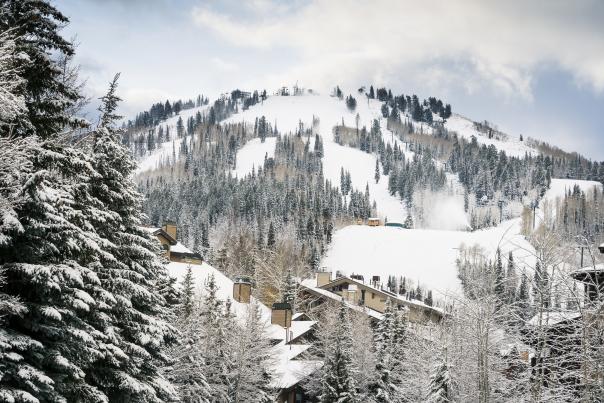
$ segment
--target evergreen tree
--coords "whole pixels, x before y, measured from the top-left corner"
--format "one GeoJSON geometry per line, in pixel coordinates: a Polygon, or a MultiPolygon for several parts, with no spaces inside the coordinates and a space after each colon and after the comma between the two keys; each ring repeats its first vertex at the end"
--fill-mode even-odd
{"type": "Polygon", "coordinates": [[[269,228],[267,236],[267,247],[270,249],[274,247],[276,242],[275,235],[275,231],[274,226],[272,220],[269,225],[269,228]]]}
{"type": "Polygon", "coordinates": [[[43,139],[54,137],[67,125],[81,125],[85,123],[73,116],[73,110],[83,99],[78,90],[77,74],[68,64],[74,53],[74,45],[60,36],[60,29],[69,22],[68,18],[46,0],[5,0],[0,8],[0,32],[10,32],[14,39],[17,53],[26,55],[29,62],[19,65],[21,76],[25,81],[25,85],[20,89],[20,93],[25,99],[27,115],[26,119],[20,119],[14,131],[18,135],[36,135],[43,139]]]}
{"type": "Polygon", "coordinates": [[[451,401],[451,380],[448,366],[445,360],[443,360],[436,365],[430,378],[429,392],[425,400],[430,403],[446,403],[451,401]]]}
{"type": "Polygon", "coordinates": [[[179,343],[169,349],[168,354],[172,360],[171,365],[165,368],[166,376],[177,388],[179,397],[183,402],[192,403],[212,403],[212,391],[206,379],[204,362],[205,358],[203,354],[202,337],[203,332],[200,305],[197,300],[198,296],[194,294],[192,288],[190,294],[185,291],[189,286],[185,286],[190,272],[190,267],[183,283],[183,295],[190,295],[191,313],[187,314],[185,310],[181,310],[180,314],[174,324],[180,329],[179,343]]]}
{"type": "Polygon", "coordinates": [[[371,386],[372,393],[375,397],[376,402],[381,402],[386,403],[392,401],[396,390],[390,379],[393,361],[399,358],[393,356],[395,315],[390,299],[387,299],[384,313],[382,318],[375,329],[374,343],[376,354],[376,369],[375,367],[376,377],[375,384],[371,386]]]}
{"type": "Polygon", "coordinates": [[[387,104],[385,103],[383,103],[381,107],[381,111],[383,118],[388,118],[389,116],[389,109],[387,104]]]}
{"type": "Polygon", "coordinates": [[[496,252],[496,260],[494,269],[495,271],[495,278],[494,291],[500,300],[503,300],[505,296],[505,275],[502,263],[501,256],[501,252],[499,247],[496,252]]]}
{"type": "Polygon", "coordinates": [[[297,292],[297,284],[293,276],[291,269],[288,269],[284,283],[284,287],[282,291],[282,296],[283,302],[289,303],[291,307],[293,312],[295,313],[295,309],[297,292]]]}
{"type": "Polygon", "coordinates": [[[159,248],[155,242],[141,226],[142,216],[141,210],[142,198],[135,188],[132,178],[136,165],[128,151],[120,142],[120,132],[114,129],[115,113],[119,99],[116,94],[118,74],[114,78],[106,95],[101,98],[99,125],[93,134],[92,155],[92,165],[99,176],[90,184],[90,193],[101,204],[90,209],[87,213],[101,239],[105,253],[100,255],[99,262],[94,264],[103,288],[110,290],[117,303],[111,304],[104,311],[105,319],[102,323],[102,329],[112,335],[114,344],[133,351],[128,357],[108,356],[98,360],[88,371],[90,378],[98,380],[110,399],[122,399],[154,401],[169,398],[171,391],[162,389],[164,382],[154,362],[162,359],[162,346],[174,340],[176,331],[159,318],[166,312],[166,303],[156,288],[156,284],[167,277],[167,271],[158,258],[159,248]],[[129,377],[128,385],[123,382],[123,376],[129,377]],[[149,344],[147,340],[156,340],[149,344]]]}
{"type": "Polygon", "coordinates": [[[195,293],[194,289],[195,285],[191,267],[192,266],[188,265],[186,274],[182,282],[181,289],[180,309],[181,315],[185,319],[191,316],[194,306],[194,299],[195,293]]]}
{"type": "Polygon", "coordinates": [[[348,310],[346,305],[343,300],[340,304],[338,319],[340,325],[336,329],[333,338],[330,342],[329,350],[325,352],[325,358],[322,370],[321,389],[320,401],[323,403],[346,403],[357,402],[358,398],[354,376],[357,369],[355,369],[352,352],[352,332],[348,310]]]}
{"type": "Polygon", "coordinates": [[[413,219],[410,213],[409,215],[409,212],[404,223],[404,227],[408,229],[413,229],[414,227],[413,219]]]}
{"type": "Polygon", "coordinates": [[[380,177],[379,159],[380,158],[376,158],[375,174],[374,176],[376,184],[379,183],[380,177]]]}
{"type": "Polygon", "coordinates": [[[348,109],[352,112],[356,109],[357,103],[356,99],[351,95],[349,95],[346,99],[346,104],[348,109]]]}

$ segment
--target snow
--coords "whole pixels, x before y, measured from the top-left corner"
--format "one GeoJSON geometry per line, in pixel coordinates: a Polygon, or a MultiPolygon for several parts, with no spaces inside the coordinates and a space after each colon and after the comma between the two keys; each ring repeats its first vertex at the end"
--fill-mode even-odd
{"type": "Polygon", "coordinates": [[[498,151],[504,151],[508,156],[523,157],[527,154],[536,154],[536,150],[526,145],[526,143],[515,137],[509,136],[508,140],[498,140],[494,138],[489,139],[487,135],[476,130],[474,126],[474,122],[458,114],[454,114],[445,122],[445,127],[447,130],[456,132],[459,136],[467,139],[468,141],[474,135],[479,143],[489,145],[494,145],[498,151]]]}
{"type": "Polygon", "coordinates": [[[177,244],[169,247],[171,252],[184,253],[193,253],[190,249],[185,246],[180,242],[177,242],[177,244]]]}
{"type": "Polygon", "coordinates": [[[177,159],[178,157],[178,150],[181,139],[176,138],[177,134],[176,125],[179,117],[181,117],[185,126],[187,121],[190,117],[195,117],[198,111],[203,115],[210,108],[211,104],[210,104],[183,110],[179,114],[172,117],[159,124],[155,128],[157,134],[160,126],[164,128],[164,134],[169,127],[170,136],[171,140],[157,145],[157,148],[150,154],[143,157],[139,162],[136,174],[154,169],[161,165],[165,161],[172,156],[173,146],[175,149],[177,159]]]}
{"type": "Polygon", "coordinates": [[[276,137],[267,137],[264,143],[262,143],[260,138],[255,138],[247,142],[237,153],[236,168],[232,171],[233,175],[241,178],[251,173],[253,168],[256,172],[259,167],[263,166],[265,155],[270,158],[274,157],[276,142],[276,137]]]}
{"type": "MultiPolygon", "coordinates": [[[[273,372],[272,386],[279,388],[289,388],[313,372],[323,364],[319,361],[294,360],[301,354],[308,349],[310,345],[290,344],[285,344],[286,330],[280,326],[270,324],[271,310],[253,297],[252,301],[258,302],[262,318],[266,324],[266,331],[269,338],[279,342],[271,348],[271,353],[275,359],[273,363],[273,372]]],[[[197,289],[202,290],[212,274],[217,287],[216,293],[218,298],[224,301],[230,298],[232,311],[239,320],[244,321],[247,315],[248,304],[236,302],[232,299],[233,281],[222,273],[205,262],[200,265],[192,265],[185,263],[170,262],[167,266],[169,274],[176,279],[178,284],[182,282],[190,266],[197,289]]],[[[290,329],[294,339],[306,333],[315,325],[315,321],[293,321],[290,329]]]]}
{"type": "Polygon", "coordinates": [[[519,234],[520,224],[519,219],[504,222],[496,227],[473,232],[417,229],[410,230],[384,226],[374,227],[355,225],[345,227],[336,232],[331,245],[321,264],[322,268],[333,272],[339,270],[346,275],[361,274],[366,278],[376,275],[380,276],[382,282],[386,283],[388,275],[403,276],[432,290],[443,295],[460,292],[460,284],[455,263],[461,245],[471,246],[475,244],[481,245],[489,255],[494,257],[496,249],[500,247],[504,258],[509,251],[513,251],[516,264],[531,266],[534,262],[534,248],[519,234]]]}
{"type": "Polygon", "coordinates": [[[534,326],[539,326],[540,320],[542,325],[549,326],[553,326],[563,322],[576,319],[582,317],[581,312],[577,311],[550,311],[552,312],[545,311],[540,319],[539,313],[529,320],[529,325],[534,326]]]}
{"type": "MultiPolygon", "coordinates": [[[[366,100],[364,95],[359,95],[355,91],[352,95],[358,99],[356,111],[350,112],[347,108],[344,101],[327,95],[273,96],[241,113],[231,116],[226,122],[246,122],[253,124],[257,117],[265,116],[282,134],[295,133],[301,120],[306,128],[312,127],[313,116],[321,119],[317,131],[323,138],[324,148],[323,167],[325,179],[330,180],[334,186],[339,186],[341,168],[350,171],[353,188],[363,191],[368,183],[371,200],[376,201],[379,214],[382,218],[387,217],[389,221],[405,222],[406,210],[400,199],[390,194],[387,188],[388,176],[382,175],[378,184],[375,183],[375,156],[350,147],[341,146],[333,141],[333,127],[344,122],[346,126],[356,127],[356,114],[359,113],[359,128],[365,127],[369,130],[374,119],[379,119],[383,136],[386,142],[392,142],[392,133],[386,129],[385,121],[381,116],[381,103],[376,100],[366,100]]],[[[245,146],[237,153],[238,168],[236,174],[249,173],[252,165],[258,166],[263,161],[269,146],[259,147],[257,143],[253,143],[249,147],[245,146]]]]}
{"type": "MultiPolygon", "coordinates": [[[[403,276],[443,295],[460,292],[460,285],[455,264],[460,245],[470,246],[477,244],[483,247],[488,255],[494,258],[497,247],[501,249],[504,260],[511,250],[519,269],[535,267],[534,249],[520,233],[521,218],[504,221],[496,227],[471,232],[424,229],[415,229],[409,230],[393,227],[347,226],[335,232],[332,243],[321,263],[322,269],[334,272],[339,270],[346,275],[361,274],[368,278],[378,274],[383,282],[387,280],[388,275],[403,276]]],[[[541,208],[537,213],[538,219],[545,200],[551,201],[564,196],[565,192],[577,184],[584,192],[596,186],[602,189],[602,184],[592,181],[565,179],[552,179],[551,185],[541,202],[541,208]]]]}
{"type": "Polygon", "coordinates": [[[542,200],[549,200],[554,202],[558,198],[563,198],[565,194],[572,190],[575,185],[576,185],[584,192],[592,191],[595,187],[601,190],[603,185],[599,182],[595,181],[582,180],[568,179],[552,179],[550,187],[546,192],[542,200]]]}
{"type": "MultiPolygon", "coordinates": [[[[340,295],[324,289],[316,287],[316,279],[305,279],[299,284],[303,287],[317,294],[320,294],[337,302],[341,302],[342,298],[340,295]]],[[[343,302],[351,309],[365,314],[375,319],[381,320],[383,316],[382,314],[376,311],[365,306],[361,306],[353,304],[347,301],[343,302]]]]}
{"type": "Polygon", "coordinates": [[[570,179],[558,179],[552,178],[550,187],[540,201],[539,208],[536,212],[536,217],[537,225],[544,220],[544,208],[547,202],[550,206],[548,210],[553,216],[556,213],[554,208],[559,201],[564,198],[565,194],[572,190],[575,185],[579,187],[583,192],[587,192],[597,188],[602,192],[602,184],[598,182],[594,181],[570,179]]]}
{"type": "Polygon", "coordinates": [[[274,373],[275,376],[271,383],[271,387],[278,389],[284,389],[289,388],[295,385],[303,379],[317,370],[320,369],[323,363],[321,361],[299,360],[283,360],[277,364],[274,373]]]}
{"type": "MultiPolygon", "coordinates": [[[[200,265],[194,265],[186,263],[170,262],[167,266],[170,276],[176,278],[178,284],[182,281],[187,272],[189,266],[191,267],[195,283],[199,290],[203,292],[205,284],[213,273],[217,288],[217,297],[225,302],[229,298],[232,304],[231,308],[234,314],[243,321],[246,317],[249,304],[234,301],[232,296],[233,290],[233,281],[222,273],[205,262],[200,265]]],[[[267,324],[267,330],[270,335],[279,335],[277,339],[285,339],[285,330],[279,326],[270,324],[271,310],[263,304],[259,304],[262,318],[267,324]]],[[[256,300],[253,296],[251,300],[256,300]]]]}

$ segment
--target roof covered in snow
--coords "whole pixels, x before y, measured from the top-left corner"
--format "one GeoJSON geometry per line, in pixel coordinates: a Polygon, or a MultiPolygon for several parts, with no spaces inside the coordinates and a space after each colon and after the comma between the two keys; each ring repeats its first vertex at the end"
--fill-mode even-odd
{"type": "MultiPolygon", "coordinates": [[[[287,336],[286,329],[278,325],[271,324],[271,310],[252,296],[252,301],[258,303],[262,318],[266,324],[266,335],[277,343],[272,348],[275,359],[273,372],[275,376],[272,381],[274,386],[280,388],[287,388],[293,386],[320,366],[321,362],[296,359],[301,354],[308,349],[310,345],[288,343],[286,340],[294,341],[309,332],[315,325],[316,321],[298,320],[292,321],[289,329],[291,337],[287,336]]],[[[174,277],[179,284],[186,274],[189,266],[191,267],[196,287],[202,292],[209,279],[213,274],[217,288],[217,297],[224,301],[231,299],[231,309],[237,318],[243,321],[247,315],[249,304],[238,302],[232,299],[233,291],[233,281],[221,272],[205,262],[200,265],[189,264],[185,263],[170,262],[167,266],[170,276],[174,277]]]]}
{"type": "MultiPolygon", "coordinates": [[[[337,294],[332,292],[315,286],[316,284],[316,279],[306,279],[301,282],[300,285],[303,288],[316,295],[320,295],[337,302],[342,302],[342,297],[337,294]]],[[[381,320],[383,316],[382,314],[376,311],[365,306],[359,306],[351,303],[345,300],[345,304],[351,309],[358,312],[363,313],[369,316],[374,319],[381,320]]]]}
{"type": "Polygon", "coordinates": [[[545,312],[541,315],[538,314],[529,320],[528,324],[532,326],[539,326],[539,325],[547,327],[551,326],[555,326],[561,323],[577,319],[581,317],[581,312],[577,311],[548,311],[550,312],[545,312]]]}

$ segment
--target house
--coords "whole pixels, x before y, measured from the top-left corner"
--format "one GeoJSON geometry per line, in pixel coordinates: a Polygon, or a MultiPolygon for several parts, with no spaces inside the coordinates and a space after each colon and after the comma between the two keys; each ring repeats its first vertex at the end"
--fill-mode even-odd
{"type": "Polygon", "coordinates": [[[314,305],[325,299],[343,300],[350,306],[363,310],[374,317],[380,319],[386,308],[386,303],[388,299],[399,307],[405,307],[409,309],[409,321],[416,323],[440,322],[445,314],[441,309],[429,306],[420,301],[409,300],[397,294],[379,288],[379,276],[373,276],[370,283],[366,284],[362,276],[341,276],[331,280],[331,272],[318,272],[315,280],[306,280],[301,283],[301,292],[305,293],[307,297],[314,297],[314,305]]]}
{"type": "Polygon", "coordinates": [[[375,217],[370,217],[369,219],[368,217],[367,224],[369,226],[380,226],[381,223],[379,218],[375,217]]]}
{"type": "Polygon", "coordinates": [[[554,381],[579,388],[586,373],[591,381],[597,384],[604,384],[604,373],[601,366],[589,360],[581,360],[585,349],[602,348],[604,342],[602,338],[604,331],[604,314],[602,310],[604,303],[604,262],[573,271],[570,275],[574,280],[583,283],[585,299],[581,307],[574,310],[553,310],[538,314],[529,321],[529,325],[524,333],[527,343],[533,346],[539,353],[532,357],[531,362],[533,369],[533,374],[539,373],[546,384],[554,381]]]}
{"type": "Polygon", "coordinates": [[[240,277],[233,281],[221,272],[205,262],[194,264],[172,261],[166,265],[170,276],[175,278],[180,284],[191,265],[196,286],[203,289],[210,276],[214,276],[214,280],[217,287],[216,294],[220,300],[231,300],[231,310],[237,320],[245,321],[250,303],[257,303],[262,319],[265,324],[265,333],[271,342],[271,354],[273,358],[271,386],[277,391],[277,403],[306,403],[311,402],[305,394],[301,385],[306,378],[322,366],[322,361],[304,359],[304,354],[311,346],[315,329],[317,323],[303,313],[293,313],[288,304],[278,303],[269,308],[256,299],[253,294],[253,283],[250,278],[240,277]]]}
{"type": "Polygon", "coordinates": [[[203,260],[200,254],[193,252],[177,240],[177,225],[173,222],[166,222],[161,228],[145,227],[145,229],[157,238],[165,252],[165,256],[172,262],[177,262],[194,264],[199,265],[201,264],[203,260]]]}

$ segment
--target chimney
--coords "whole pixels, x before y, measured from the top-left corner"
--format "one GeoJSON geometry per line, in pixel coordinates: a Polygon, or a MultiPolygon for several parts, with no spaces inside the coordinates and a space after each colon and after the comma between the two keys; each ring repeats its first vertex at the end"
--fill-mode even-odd
{"type": "Polygon", "coordinates": [[[238,277],[233,284],[233,299],[238,302],[243,303],[250,303],[251,295],[251,286],[252,286],[251,282],[248,278],[242,277],[238,277]]]}
{"type": "Polygon", "coordinates": [[[163,230],[176,240],[177,238],[177,226],[175,222],[165,222],[163,226],[162,227],[163,230]]]}
{"type": "Polygon", "coordinates": [[[317,275],[317,287],[322,287],[322,286],[331,282],[331,272],[323,271],[325,272],[318,272],[317,275]]]}
{"type": "Polygon", "coordinates": [[[280,326],[284,328],[288,328],[291,327],[292,313],[291,305],[288,303],[275,303],[272,305],[271,320],[271,324],[275,324],[280,326]]]}

